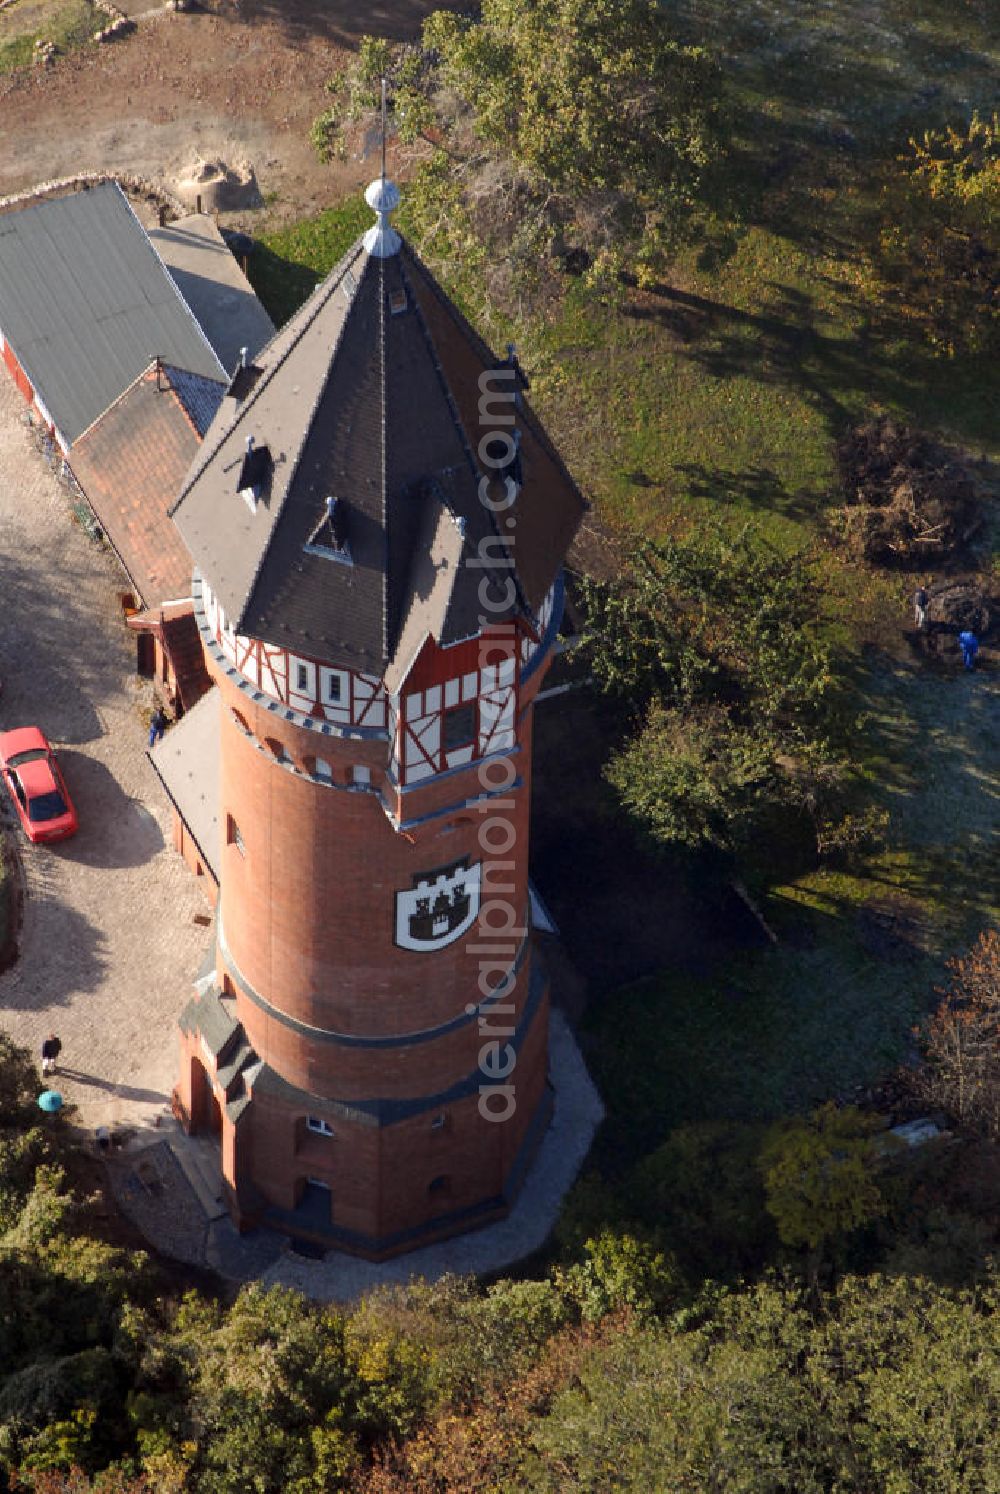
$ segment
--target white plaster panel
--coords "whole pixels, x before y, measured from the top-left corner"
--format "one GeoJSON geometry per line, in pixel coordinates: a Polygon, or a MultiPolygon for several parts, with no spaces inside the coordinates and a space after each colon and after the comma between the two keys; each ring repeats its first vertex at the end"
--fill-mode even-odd
{"type": "Polygon", "coordinates": [[[451,707],[460,703],[461,688],[459,680],[450,680],[446,682],[444,689],[444,703],[446,707],[451,707]]]}
{"type": "Polygon", "coordinates": [[[446,754],[446,760],[448,767],[454,767],[459,766],[472,760],[474,753],[473,745],[469,745],[452,751],[446,754]]]}
{"type": "Polygon", "coordinates": [[[478,692],[478,674],[475,672],[463,675],[462,686],[462,699],[464,703],[474,699],[478,692]]]}
{"type": "Polygon", "coordinates": [[[425,751],[434,756],[439,752],[441,743],[441,721],[440,716],[431,716],[413,724],[413,729],[425,751]]]}
{"type": "Polygon", "coordinates": [[[441,699],[442,692],[440,686],[435,686],[427,689],[425,700],[425,710],[427,714],[440,711],[442,702],[441,699]]]}
{"type": "Polygon", "coordinates": [[[362,705],[355,724],[385,729],[386,723],[385,701],[374,698],[362,705]]]}
{"type": "Polygon", "coordinates": [[[275,699],[284,700],[283,691],[275,675],[270,663],[266,658],[261,661],[261,669],[260,688],[275,699]]]}
{"type": "Polygon", "coordinates": [[[406,717],[407,721],[414,721],[424,714],[423,707],[423,697],[422,692],[416,692],[406,697],[406,717]]]}

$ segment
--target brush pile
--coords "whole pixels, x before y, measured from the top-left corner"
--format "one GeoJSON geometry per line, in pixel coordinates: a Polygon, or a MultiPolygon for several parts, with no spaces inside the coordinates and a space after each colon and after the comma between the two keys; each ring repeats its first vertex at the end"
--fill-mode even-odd
{"type": "Polygon", "coordinates": [[[864,559],[877,564],[922,568],[950,558],[966,545],[982,521],[974,482],[963,465],[945,446],[884,416],[869,421],[851,431],[838,445],[837,455],[846,502],[843,512],[847,540],[864,559]]]}

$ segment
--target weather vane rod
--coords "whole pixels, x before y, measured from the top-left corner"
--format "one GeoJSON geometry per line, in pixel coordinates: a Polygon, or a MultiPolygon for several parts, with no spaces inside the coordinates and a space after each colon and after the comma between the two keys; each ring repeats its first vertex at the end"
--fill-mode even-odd
{"type": "Polygon", "coordinates": [[[381,78],[381,175],[383,182],[386,177],[386,147],[387,125],[387,88],[385,74],[381,78]]]}

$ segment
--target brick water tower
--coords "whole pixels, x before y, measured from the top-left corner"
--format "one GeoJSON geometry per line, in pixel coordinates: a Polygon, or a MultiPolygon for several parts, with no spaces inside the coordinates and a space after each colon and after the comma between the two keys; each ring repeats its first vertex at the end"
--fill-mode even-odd
{"type": "Polygon", "coordinates": [[[527,404],[517,359],[494,357],[389,222],[399,194],[382,178],[366,194],[378,219],[269,345],[238,370],[173,511],[195,563],[194,601],[208,667],[218,687],[219,894],[214,960],[182,1018],[182,1069],[175,1099],[190,1128],[219,1134],[223,1175],[233,1216],[378,1258],[486,1222],[508,1210],[548,1123],[548,985],[533,942],[528,856],[533,702],[552,656],[561,610],[561,566],[584,509],[580,495],[527,404]]]}

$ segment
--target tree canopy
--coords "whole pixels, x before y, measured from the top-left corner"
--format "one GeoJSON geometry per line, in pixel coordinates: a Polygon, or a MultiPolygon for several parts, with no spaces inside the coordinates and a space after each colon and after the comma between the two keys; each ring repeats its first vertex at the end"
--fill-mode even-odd
{"type": "Polygon", "coordinates": [[[714,525],[679,538],[639,544],[622,578],[608,583],[582,582],[587,621],[582,651],[599,685],[637,717],[638,729],[611,761],[607,775],[626,805],[657,842],[693,846],[706,844],[744,855],[767,817],[779,809],[817,809],[819,791],[835,760],[830,741],[838,704],[830,647],[824,637],[812,559],[805,554],[781,555],[749,526],[734,534],[714,525]]]}
{"type": "Polygon", "coordinates": [[[404,143],[423,142],[416,178],[407,196],[408,212],[420,238],[446,254],[479,243],[484,261],[537,269],[539,254],[578,258],[604,271],[630,267],[647,276],[662,267],[673,246],[689,232],[702,172],[719,150],[713,124],[718,89],[716,68],[704,49],[680,45],[671,34],[668,10],[651,0],[487,0],[476,18],[439,10],[426,19],[419,43],[398,49],[371,37],[363,40],[356,64],[330,85],[338,102],[314,124],[313,139],[321,153],[340,148],[351,123],[372,122],[380,76],[388,76],[393,123],[404,143]]]}
{"type": "Polygon", "coordinates": [[[882,271],[901,310],[921,327],[930,343],[943,354],[995,352],[1000,343],[1000,114],[984,118],[975,113],[968,122],[912,137],[899,163],[899,171],[885,190],[885,226],[881,235],[882,271]]]}

